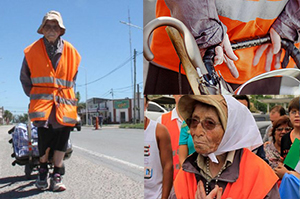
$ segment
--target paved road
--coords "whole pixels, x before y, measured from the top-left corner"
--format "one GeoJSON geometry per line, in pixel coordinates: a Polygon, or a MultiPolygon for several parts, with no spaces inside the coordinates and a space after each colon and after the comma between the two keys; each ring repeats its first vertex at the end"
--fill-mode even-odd
{"type": "Polygon", "coordinates": [[[13,150],[7,141],[11,138],[6,132],[13,126],[0,126],[0,198],[80,198],[110,198],[114,199],[118,198],[143,198],[143,131],[112,128],[104,128],[100,130],[92,130],[92,128],[84,128],[79,132],[75,131],[71,133],[73,145],[73,153],[70,159],[65,161],[66,169],[66,173],[64,177],[64,182],[68,188],[65,192],[55,193],[48,191],[40,192],[34,185],[37,174],[36,170],[32,175],[32,180],[27,180],[24,176],[24,166],[10,166],[13,160],[10,156],[13,150]]]}

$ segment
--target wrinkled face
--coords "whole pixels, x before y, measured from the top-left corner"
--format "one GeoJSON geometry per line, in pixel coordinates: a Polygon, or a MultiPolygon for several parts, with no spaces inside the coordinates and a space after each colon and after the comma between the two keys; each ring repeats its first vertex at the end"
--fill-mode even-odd
{"type": "Polygon", "coordinates": [[[293,123],[294,128],[300,127],[300,119],[299,110],[298,110],[294,108],[290,110],[289,114],[292,125],[293,123]]]}
{"type": "Polygon", "coordinates": [[[55,20],[47,20],[45,24],[42,29],[42,32],[45,37],[50,43],[54,43],[60,35],[61,33],[61,28],[59,26],[57,21],[55,20]]]}
{"type": "Polygon", "coordinates": [[[200,104],[197,104],[192,115],[192,118],[194,122],[191,122],[190,127],[190,132],[193,138],[194,146],[197,153],[201,154],[205,154],[210,153],[216,151],[223,137],[224,133],[224,131],[219,119],[216,108],[208,106],[204,106],[200,104]],[[200,123],[196,122],[200,120],[200,123]]]}
{"type": "Polygon", "coordinates": [[[281,139],[283,136],[285,134],[291,131],[293,129],[287,125],[289,124],[283,124],[281,125],[275,129],[275,135],[274,133],[275,141],[280,146],[281,144],[281,139]]]}

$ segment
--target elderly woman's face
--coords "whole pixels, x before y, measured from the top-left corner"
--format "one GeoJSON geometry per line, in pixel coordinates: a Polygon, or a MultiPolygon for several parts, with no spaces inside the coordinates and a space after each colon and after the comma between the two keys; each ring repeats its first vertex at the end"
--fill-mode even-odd
{"type": "Polygon", "coordinates": [[[60,36],[61,32],[61,28],[59,26],[58,22],[55,20],[47,20],[45,24],[42,29],[42,32],[46,39],[51,43],[55,42],[58,37],[60,36]]]}
{"type": "Polygon", "coordinates": [[[216,151],[223,137],[224,133],[224,131],[218,117],[216,108],[208,106],[203,106],[199,104],[197,104],[192,115],[192,119],[189,124],[190,130],[191,136],[192,134],[195,150],[200,154],[205,154],[210,153],[216,151]]]}

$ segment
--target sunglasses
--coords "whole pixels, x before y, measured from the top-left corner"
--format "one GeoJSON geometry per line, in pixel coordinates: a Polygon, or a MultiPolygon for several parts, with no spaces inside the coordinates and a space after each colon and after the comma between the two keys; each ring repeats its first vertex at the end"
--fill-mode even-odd
{"type": "Polygon", "coordinates": [[[276,131],[282,132],[284,130],[287,132],[291,131],[293,129],[291,127],[287,127],[285,128],[276,128],[276,131]]]}
{"type": "Polygon", "coordinates": [[[201,119],[195,118],[189,118],[185,120],[187,121],[186,122],[188,126],[190,129],[193,128],[197,128],[198,124],[201,123],[202,128],[205,130],[212,130],[218,125],[219,125],[221,124],[214,121],[215,120],[209,119],[207,118],[201,121],[199,120],[201,119]]]}
{"type": "Polygon", "coordinates": [[[47,25],[49,24],[45,25],[43,28],[46,30],[44,31],[49,31],[51,29],[57,32],[60,30],[60,27],[56,25],[52,26],[53,25],[47,25]]]}

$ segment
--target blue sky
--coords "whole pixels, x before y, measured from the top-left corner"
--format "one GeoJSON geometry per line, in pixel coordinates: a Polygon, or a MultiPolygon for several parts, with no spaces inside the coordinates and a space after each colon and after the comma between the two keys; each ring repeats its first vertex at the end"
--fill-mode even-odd
{"type": "MultiPolygon", "coordinates": [[[[85,101],[85,75],[87,78],[87,82],[95,82],[88,84],[88,97],[112,98],[111,89],[113,90],[113,98],[118,99],[128,97],[133,98],[133,68],[134,62],[130,60],[129,26],[119,22],[122,21],[128,22],[128,10],[129,10],[131,23],[140,27],[143,27],[143,1],[139,0],[112,0],[108,1],[98,0],[53,0],[49,1],[43,0],[1,0],[0,3],[0,99],[0,105],[14,114],[21,114],[27,111],[29,99],[24,93],[19,78],[21,66],[24,56],[23,49],[43,36],[36,32],[42,21],[43,16],[50,10],[56,10],[61,13],[66,30],[65,34],[62,38],[70,42],[79,52],[82,58],[77,79],[76,91],[79,91],[81,95],[81,102],[85,101]],[[119,68],[110,74],[115,68],[119,68]]],[[[135,48],[138,54],[136,62],[136,82],[140,84],[140,92],[142,92],[143,85],[142,74],[143,70],[142,40],[143,33],[141,29],[130,27],[131,31],[131,37],[132,55],[135,48]]]]}

